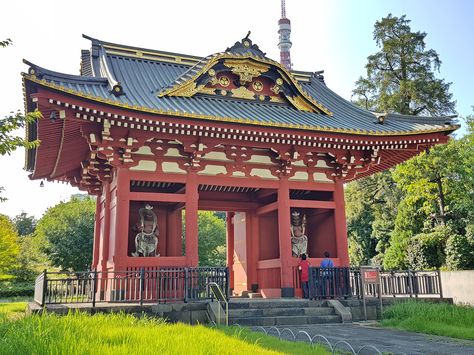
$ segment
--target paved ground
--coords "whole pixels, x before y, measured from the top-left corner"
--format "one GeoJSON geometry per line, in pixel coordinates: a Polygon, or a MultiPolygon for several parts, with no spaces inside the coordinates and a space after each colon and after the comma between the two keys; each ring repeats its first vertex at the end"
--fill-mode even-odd
{"type": "MultiPolygon", "coordinates": [[[[326,337],[334,347],[338,341],[345,341],[351,344],[356,354],[363,346],[370,345],[374,345],[381,353],[398,354],[414,354],[418,355],[423,354],[437,355],[466,354],[474,354],[474,341],[458,340],[452,338],[414,333],[377,327],[374,325],[359,323],[354,324],[322,325],[292,326],[280,326],[277,328],[281,331],[286,328],[291,329],[295,335],[300,329],[305,331],[312,337],[318,334],[326,337]]],[[[374,349],[366,348],[360,352],[361,355],[366,354],[378,354],[374,349]]],[[[338,351],[349,350],[348,346],[341,343],[337,346],[338,351]]],[[[288,330],[281,333],[285,339],[293,338],[288,330]]],[[[264,327],[272,335],[278,335],[274,328],[264,327]]],[[[303,341],[309,341],[307,337],[303,334],[299,334],[297,339],[303,341]]],[[[252,329],[259,330],[256,326],[252,329]]]]}

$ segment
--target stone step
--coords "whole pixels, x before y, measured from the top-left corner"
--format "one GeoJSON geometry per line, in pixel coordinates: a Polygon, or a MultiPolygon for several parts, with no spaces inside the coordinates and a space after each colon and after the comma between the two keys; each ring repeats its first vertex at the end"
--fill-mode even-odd
{"type": "Polygon", "coordinates": [[[328,303],[325,301],[319,301],[297,300],[290,300],[268,299],[255,299],[251,300],[247,299],[232,299],[229,303],[229,309],[253,309],[276,308],[295,308],[318,307],[323,306],[328,303]]]}
{"type": "Polygon", "coordinates": [[[321,316],[292,316],[270,317],[243,317],[229,318],[229,324],[238,324],[242,326],[258,326],[299,325],[316,324],[320,324],[341,323],[340,316],[336,315],[323,315],[321,316]]]}
{"type": "Polygon", "coordinates": [[[271,309],[273,308],[253,309],[229,309],[229,317],[255,317],[262,316],[266,317],[289,316],[314,316],[331,315],[335,314],[333,307],[312,307],[310,308],[279,308],[271,309]]]}

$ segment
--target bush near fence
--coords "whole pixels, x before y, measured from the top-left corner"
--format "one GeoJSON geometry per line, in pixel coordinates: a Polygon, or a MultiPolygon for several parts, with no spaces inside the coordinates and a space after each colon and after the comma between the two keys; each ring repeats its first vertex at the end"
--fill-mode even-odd
{"type": "Polygon", "coordinates": [[[23,297],[32,297],[34,293],[34,282],[20,282],[13,280],[0,280],[0,298],[23,297]]]}

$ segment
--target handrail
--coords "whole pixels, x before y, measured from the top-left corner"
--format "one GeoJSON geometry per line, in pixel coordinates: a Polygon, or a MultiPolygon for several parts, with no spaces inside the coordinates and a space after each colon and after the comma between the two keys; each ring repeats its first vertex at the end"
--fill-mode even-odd
{"type": "Polygon", "coordinates": [[[220,326],[220,316],[221,302],[225,302],[225,308],[226,326],[228,326],[229,313],[228,310],[228,303],[227,299],[221,289],[219,285],[215,282],[210,282],[206,285],[210,286],[210,289],[215,298],[219,304],[218,311],[218,323],[220,326]]]}

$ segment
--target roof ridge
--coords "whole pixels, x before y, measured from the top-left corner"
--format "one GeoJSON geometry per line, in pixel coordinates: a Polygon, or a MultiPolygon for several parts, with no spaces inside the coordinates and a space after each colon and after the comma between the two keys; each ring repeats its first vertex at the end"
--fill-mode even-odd
{"type": "Polygon", "coordinates": [[[106,78],[91,76],[86,76],[71,74],[63,73],[55,71],[50,70],[35,64],[23,58],[23,63],[27,64],[30,68],[29,67],[28,73],[37,77],[41,79],[45,75],[51,77],[55,77],[59,79],[77,81],[91,83],[98,83],[103,84],[108,82],[106,78]]]}

